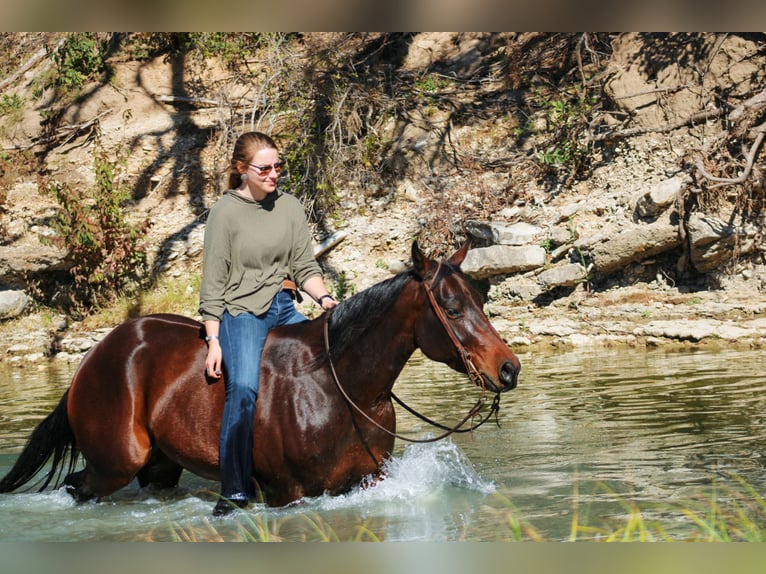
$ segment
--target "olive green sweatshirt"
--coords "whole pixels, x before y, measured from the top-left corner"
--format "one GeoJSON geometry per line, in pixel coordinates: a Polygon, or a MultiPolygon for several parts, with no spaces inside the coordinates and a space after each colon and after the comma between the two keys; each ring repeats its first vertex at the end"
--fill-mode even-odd
{"type": "Polygon", "coordinates": [[[310,232],[302,205],[294,196],[276,191],[272,192],[261,202],[243,197],[233,190],[227,190],[211,209],[207,221],[204,239],[203,270],[199,311],[203,320],[220,320],[225,310],[234,316],[246,311],[258,315],[267,311],[273,298],[280,289],[283,279],[290,277],[301,287],[308,278],[321,274],[321,270],[313,254],[310,232]]]}

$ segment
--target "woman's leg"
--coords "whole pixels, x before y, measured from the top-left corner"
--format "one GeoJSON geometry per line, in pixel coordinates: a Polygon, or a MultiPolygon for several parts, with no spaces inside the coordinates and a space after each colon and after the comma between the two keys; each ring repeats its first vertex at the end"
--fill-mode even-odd
{"type": "Polygon", "coordinates": [[[299,312],[296,308],[292,298],[287,291],[281,291],[276,296],[272,305],[272,311],[276,311],[276,321],[274,326],[278,326],[292,324],[302,322],[308,319],[299,312]]]}
{"type": "MultiPolygon", "coordinates": [[[[274,326],[298,323],[307,319],[297,311],[289,294],[283,291],[275,297],[268,312],[260,316],[244,313],[234,317],[227,313],[222,318],[219,336],[222,348],[226,385],[226,396],[222,421],[219,448],[221,483],[221,495],[236,505],[244,505],[249,498],[254,498],[252,458],[253,432],[260,371],[261,356],[268,330],[274,326]]],[[[214,512],[222,515],[234,507],[223,499],[214,512]]]]}
{"type": "Polygon", "coordinates": [[[258,317],[244,312],[236,317],[225,313],[221,321],[220,334],[226,385],[226,396],[222,421],[219,448],[222,496],[238,503],[254,496],[254,487],[252,483],[252,450],[253,430],[262,350],[268,331],[271,326],[267,316],[258,317]]]}

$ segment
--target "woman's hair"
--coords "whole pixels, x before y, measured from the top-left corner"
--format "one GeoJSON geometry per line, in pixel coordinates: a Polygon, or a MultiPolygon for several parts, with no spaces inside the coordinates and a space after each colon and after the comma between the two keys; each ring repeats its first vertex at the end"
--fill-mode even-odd
{"type": "Polygon", "coordinates": [[[257,151],[264,148],[278,150],[277,145],[271,137],[261,132],[246,132],[239,136],[234,147],[228,170],[229,175],[228,180],[228,189],[235,189],[240,186],[242,182],[240,173],[238,167],[238,162],[249,163],[257,151]]]}

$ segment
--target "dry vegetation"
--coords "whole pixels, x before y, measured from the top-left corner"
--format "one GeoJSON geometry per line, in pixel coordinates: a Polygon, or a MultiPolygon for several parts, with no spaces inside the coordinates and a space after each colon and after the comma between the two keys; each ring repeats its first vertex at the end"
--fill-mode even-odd
{"type": "MultiPolygon", "coordinates": [[[[610,162],[622,145],[644,135],[701,129],[697,147],[685,150],[676,167],[696,180],[679,204],[682,216],[698,208],[715,209],[759,224],[763,205],[762,148],[766,102],[762,63],[766,55],[764,34],[739,34],[482,33],[436,34],[392,33],[273,34],[173,33],[0,33],[0,140],[0,211],[13,186],[37,173],[40,191],[94,179],[92,161],[102,147],[116,159],[119,149],[127,154],[125,171],[105,189],[128,188],[131,196],[112,209],[129,211],[136,222],[161,208],[148,199],[160,187],[166,202],[184,196],[193,217],[203,217],[211,198],[221,191],[221,170],[236,134],[246,129],[264,129],[279,138],[289,169],[283,185],[303,200],[320,237],[354,211],[363,212],[376,202],[393,202],[401,196],[402,181],[418,181],[419,242],[433,255],[446,254],[464,240],[464,220],[503,218],[503,210],[512,207],[540,208],[540,203],[565,194],[610,162]],[[625,102],[648,94],[617,94],[610,83],[621,74],[619,66],[634,67],[663,86],[651,92],[650,102],[629,110],[625,102]],[[151,104],[171,111],[172,124],[154,124],[136,97],[152,73],[165,92],[151,94],[151,104]],[[730,65],[753,70],[749,77],[715,74],[715,64],[724,52],[730,65]],[[690,103],[681,114],[674,99],[683,95],[690,103]],[[676,65],[679,85],[664,86],[676,65]],[[650,117],[643,111],[658,108],[664,112],[650,117]]],[[[155,269],[142,281],[112,281],[109,290],[147,289],[159,280],[155,269]]],[[[42,299],[52,300],[50,283],[33,277],[42,299]]],[[[97,239],[89,258],[106,246],[97,239]]],[[[148,234],[169,233],[156,223],[148,234]]],[[[78,298],[76,275],[69,301],[78,298]]],[[[93,276],[80,283],[93,291],[93,276]]],[[[99,302],[85,297],[78,303],[91,306],[99,302]]]]}

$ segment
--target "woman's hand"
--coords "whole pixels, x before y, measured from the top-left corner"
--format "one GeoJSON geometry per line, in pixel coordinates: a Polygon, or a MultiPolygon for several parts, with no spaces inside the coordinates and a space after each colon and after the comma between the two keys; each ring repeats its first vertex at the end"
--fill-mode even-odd
{"type": "Polygon", "coordinates": [[[326,295],[319,299],[319,303],[323,310],[327,311],[337,305],[338,303],[331,295],[326,295]]]}
{"type": "Polygon", "coordinates": [[[218,379],[221,377],[222,353],[221,347],[218,339],[212,339],[208,341],[208,350],[206,360],[206,372],[211,378],[218,379]]]}
{"type": "Polygon", "coordinates": [[[206,372],[209,377],[216,379],[221,378],[222,366],[222,351],[218,336],[220,328],[220,321],[212,320],[205,320],[205,329],[206,335],[205,340],[208,346],[208,350],[206,358],[206,372]]]}
{"type": "Polygon", "coordinates": [[[330,309],[337,305],[338,303],[328,292],[323,280],[320,276],[312,276],[304,282],[302,289],[309,294],[320,307],[325,311],[330,309]]]}

